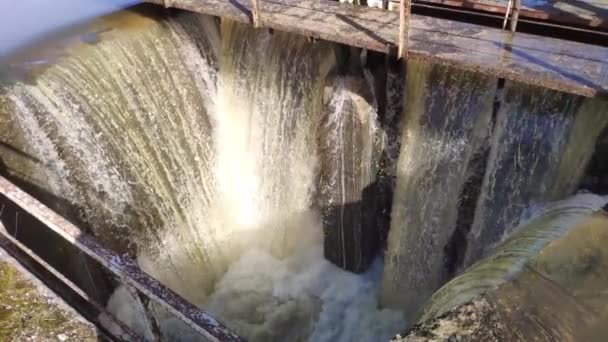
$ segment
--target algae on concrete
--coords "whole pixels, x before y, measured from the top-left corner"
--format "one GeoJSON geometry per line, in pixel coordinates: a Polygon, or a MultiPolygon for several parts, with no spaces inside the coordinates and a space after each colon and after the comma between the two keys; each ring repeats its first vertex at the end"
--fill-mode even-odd
{"type": "Polygon", "coordinates": [[[0,342],[25,341],[76,341],[81,342],[98,341],[95,327],[73,311],[54,294],[19,266],[0,249],[0,342]]]}

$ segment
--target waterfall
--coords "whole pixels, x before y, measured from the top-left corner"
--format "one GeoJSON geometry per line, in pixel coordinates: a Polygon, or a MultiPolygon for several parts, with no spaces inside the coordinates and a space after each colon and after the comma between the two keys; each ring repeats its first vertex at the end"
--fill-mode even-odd
{"type": "Polygon", "coordinates": [[[504,91],[504,98],[498,113],[485,175],[475,213],[475,217],[467,239],[467,249],[463,267],[470,265],[493,248],[493,246],[509,233],[508,228],[516,226],[523,211],[534,203],[556,200],[573,193],[581,180],[585,169],[593,153],[596,140],[608,121],[605,111],[606,102],[598,99],[586,99],[554,91],[507,82],[504,91]]]}
{"type": "MultiPolygon", "coordinates": [[[[326,42],[191,13],[140,9],[107,16],[0,67],[0,170],[110,248],[136,257],[140,267],[188,300],[210,312],[249,340],[369,341],[387,339],[402,328],[433,292],[511,233],[510,228],[536,204],[565,197],[575,191],[591,157],[595,141],[607,123],[605,100],[587,99],[510,82],[498,81],[495,77],[409,60],[406,81],[384,57],[367,64],[368,53],[326,42]],[[384,242],[383,230],[390,210],[390,228],[384,260],[375,256],[384,242]],[[343,66],[340,53],[350,56],[353,65],[343,66]]],[[[108,301],[108,308],[146,337],[151,335],[129,291],[119,286],[108,301]]],[[[156,306],[155,311],[166,339],[191,338],[186,326],[156,306]]]]}
{"type": "Polygon", "coordinates": [[[270,230],[267,241],[278,255],[283,255],[285,244],[293,237],[286,233],[292,223],[297,225],[300,217],[310,211],[315,188],[314,184],[318,167],[317,144],[318,114],[321,110],[324,81],[334,62],[332,46],[322,42],[311,44],[305,39],[280,32],[254,31],[247,25],[224,21],[222,25],[223,44],[222,49],[220,85],[217,109],[213,116],[215,141],[217,145],[218,157],[217,167],[218,183],[222,204],[226,209],[222,214],[222,225],[236,225],[240,231],[263,229],[270,230]]]}
{"type": "Polygon", "coordinates": [[[489,130],[496,81],[492,78],[418,62],[408,62],[405,107],[402,128],[401,150],[397,167],[397,176],[383,282],[382,299],[384,305],[410,310],[420,306],[429,296],[447,280],[445,249],[456,226],[459,204],[459,196],[470,173],[474,171],[469,168],[473,155],[481,148],[489,130]]]}
{"type": "MultiPolygon", "coordinates": [[[[356,196],[373,178],[372,148],[375,117],[373,108],[357,94],[365,89],[344,89],[358,83],[343,77],[328,83],[326,77],[334,62],[333,47],[321,42],[310,43],[304,38],[280,32],[269,33],[262,30],[252,30],[246,25],[226,21],[222,23],[223,51],[220,72],[219,106],[214,119],[218,158],[217,173],[221,199],[229,212],[223,211],[223,224],[237,224],[241,235],[251,233],[253,237],[241,258],[231,265],[216,287],[205,307],[252,341],[279,340],[340,341],[386,339],[401,325],[403,318],[399,312],[379,309],[375,297],[381,267],[379,263],[363,275],[354,275],[341,270],[324,259],[322,224],[318,211],[313,208],[313,199],[316,194],[318,174],[329,176],[329,186],[340,194],[335,206],[343,205],[346,194],[338,183],[353,182],[348,193],[356,196]],[[335,137],[327,131],[358,135],[355,151],[344,152],[335,137]],[[326,92],[328,107],[322,109],[325,84],[334,91],[326,92]],[[350,157],[349,162],[334,164],[336,155],[350,157]],[[349,126],[354,127],[353,133],[344,131],[349,126]]],[[[322,186],[320,193],[329,190],[322,186]]]]}
{"type": "Polygon", "coordinates": [[[413,314],[433,292],[461,270],[492,250],[496,244],[509,235],[519,221],[535,204],[562,198],[573,193],[579,184],[594,150],[595,142],[608,121],[604,112],[605,100],[588,99],[507,81],[495,97],[496,79],[442,69],[434,79],[431,72],[442,68],[409,63],[402,138],[383,283],[382,303],[390,307],[400,307],[413,314]]]}
{"type": "Polygon", "coordinates": [[[166,279],[169,285],[182,293],[203,293],[212,286],[215,253],[205,230],[208,208],[215,190],[213,174],[209,168],[214,155],[210,121],[206,113],[212,108],[216,90],[218,28],[213,26],[213,19],[186,13],[161,21],[136,13],[127,12],[105,18],[90,28],[94,32],[104,32],[95,44],[71,44],[56,63],[51,63],[35,76],[35,82],[17,82],[4,88],[6,102],[10,108],[6,112],[15,113],[20,128],[29,142],[27,146],[45,167],[44,176],[49,187],[47,191],[67,201],[77,208],[97,238],[111,245],[136,244],[139,251],[158,256],[158,261],[151,270],[175,275],[166,279]],[[174,262],[180,259],[182,264],[208,264],[208,277],[190,284],[187,270],[175,268],[174,262]],[[164,246],[169,243],[181,244],[184,248],[179,251],[164,246]]]}
{"type": "MultiPolygon", "coordinates": [[[[379,309],[376,298],[382,265],[378,260],[362,275],[347,273],[324,259],[322,219],[314,200],[322,174],[345,175],[358,174],[358,165],[343,164],[339,173],[320,169],[335,167],[327,128],[359,125],[361,148],[347,154],[366,168],[353,184],[352,197],[374,180],[373,149],[376,119],[372,93],[364,96],[366,81],[343,78],[328,85],[336,92],[325,94],[326,78],[335,63],[333,45],[284,33],[250,29],[247,25],[181,12],[162,17],[154,13],[127,12],[101,19],[91,30],[100,33],[95,41],[71,42],[59,57],[24,80],[7,80],[2,89],[2,113],[8,113],[25,138],[20,145],[44,165],[29,165],[25,173],[35,175],[48,192],[66,199],[81,215],[93,234],[107,246],[136,255],[140,267],[193,303],[210,311],[239,333],[252,340],[339,340],[388,338],[402,326],[403,318],[399,312],[379,309]]],[[[151,336],[129,291],[120,286],[111,297],[107,307],[144,336],[151,336]]],[[[191,337],[188,328],[159,308],[154,308],[165,337],[191,337]]]]}

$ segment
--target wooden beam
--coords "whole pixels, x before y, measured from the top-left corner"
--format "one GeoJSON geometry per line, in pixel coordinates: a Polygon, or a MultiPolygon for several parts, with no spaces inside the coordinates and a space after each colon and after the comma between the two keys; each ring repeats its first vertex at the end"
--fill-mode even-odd
{"type": "Polygon", "coordinates": [[[503,21],[502,28],[503,30],[507,28],[506,27],[508,21],[509,15],[511,11],[511,7],[513,2],[513,0],[508,0],[508,4],[506,9],[505,16],[503,21]]]}
{"type": "MultiPolygon", "coordinates": [[[[542,87],[590,97],[608,94],[608,48],[521,33],[514,34],[510,32],[466,23],[415,15],[410,17],[408,48],[408,57],[491,75],[542,87]]],[[[264,26],[270,28],[387,53],[398,45],[399,13],[375,8],[368,8],[321,0],[258,0],[264,9],[264,26]]],[[[249,0],[171,0],[174,7],[248,23],[250,22],[251,8],[249,0]]],[[[162,4],[162,0],[145,0],[146,2],[162,4]]]]}
{"type": "Polygon", "coordinates": [[[409,21],[411,10],[411,0],[400,0],[400,16],[399,39],[398,58],[403,59],[407,58],[408,45],[409,37],[408,39],[409,29],[409,21]]]}
{"type": "MultiPolygon", "coordinates": [[[[573,1],[548,0],[544,1],[530,1],[523,4],[520,10],[520,15],[522,18],[533,19],[540,21],[549,21],[567,25],[574,25],[592,28],[599,28],[608,29],[608,1],[596,0],[579,0],[573,1]]],[[[446,6],[483,11],[491,13],[506,14],[509,0],[417,0],[416,4],[430,5],[434,4],[438,4],[446,6]]],[[[397,4],[400,0],[391,0],[392,4],[397,4]]]]}
{"type": "Polygon", "coordinates": [[[252,2],[252,16],[253,26],[256,28],[260,28],[262,23],[261,20],[260,8],[258,0],[251,0],[252,2]]]}
{"type": "Polygon", "coordinates": [[[521,6],[521,0],[514,0],[513,8],[511,16],[510,29],[513,32],[517,31],[516,30],[517,24],[519,17],[521,6]]]}

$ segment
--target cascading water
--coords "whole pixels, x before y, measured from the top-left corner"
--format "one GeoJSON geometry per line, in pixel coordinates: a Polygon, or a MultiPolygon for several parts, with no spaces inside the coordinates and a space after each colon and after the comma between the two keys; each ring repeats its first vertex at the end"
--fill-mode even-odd
{"type": "Polygon", "coordinates": [[[404,117],[402,123],[402,137],[401,150],[397,167],[397,176],[382,293],[383,304],[391,307],[416,308],[447,280],[445,249],[456,226],[459,196],[470,173],[469,164],[475,152],[480,149],[489,132],[494,92],[496,84],[495,79],[422,63],[410,62],[408,66],[404,117]]]}
{"type": "Polygon", "coordinates": [[[413,316],[430,295],[458,271],[476,261],[510,233],[509,228],[515,227],[528,208],[538,203],[562,198],[575,191],[591,156],[595,142],[607,123],[602,100],[592,100],[508,82],[498,95],[498,113],[491,112],[496,80],[468,73],[443,70],[434,81],[430,69],[409,63],[401,152],[399,158],[390,234],[383,282],[382,303],[391,307],[405,308],[413,316]]]}
{"type": "MultiPolygon", "coordinates": [[[[332,265],[323,258],[322,229],[319,216],[311,206],[315,192],[316,178],[320,165],[317,143],[327,146],[329,137],[319,133],[321,122],[332,120],[339,127],[355,120],[363,120],[365,136],[370,136],[375,118],[373,109],[368,107],[359,111],[337,106],[324,119],[320,116],[322,101],[325,78],[334,61],[332,47],[324,43],[310,44],[303,38],[277,32],[253,31],[246,25],[223,22],[224,53],[222,57],[219,99],[221,103],[217,111],[215,136],[218,144],[218,178],[226,181],[220,187],[229,209],[241,231],[249,231],[263,242],[252,249],[250,243],[244,255],[233,265],[219,282],[206,307],[231,324],[237,330],[252,340],[290,340],[350,341],[357,337],[364,341],[387,337],[399,327],[402,317],[398,312],[378,309],[374,294],[380,264],[363,276],[349,274],[332,265]],[[334,326],[336,321],[343,321],[339,327],[334,326]]],[[[343,80],[338,80],[330,102],[334,104],[357,95],[343,89],[343,80]]],[[[356,160],[370,161],[371,150],[365,148],[350,155],[356,160]]],[[[347,165],[338,171],[343,177],[353,168],[347,165]]]]}
{"type": "Polygon", "coordinates": [[[291,238],[286,232],[292,222],[297,225],[300,217],[310,211],[314,189],[314,181],[318,166],[316,132],[318,128],[318,116],[322,103],[324,79],[334,62],[332,48],[326,43],[310,44],[305,40],[280,32],[273,34],[263,31],[253,31],[246,25],[225,21],[222,25],[223,40],[218,105],[213,115],[215,141],[218,153],[217,170],[220,201],[227,211],[221,217],[222,225],[233,224],[238,231],[263,229],[269,230],[268,241],[276,255],[284,255],[285,242],[291,238]]]}
{"type": "Polygon", "coordinates": [[[496,243],[509,233],[508,228],[517,226],[518,221],[525,209],[535,203],[559,199],[574,192],[580,181],[593,152],[596,140],[608,121],[605,111],[606,101],[587,99],[543,89],[507,82],[504,91],[504,97],[497,117],[484,179],[482,184],[473,222],[468,237],[464,266],[470,265],[492,249],[496,243]]]}
{"type": "MultiPolygon", "coordinates": [[[[1,172],[41,191],[43,199],[64,215],[80,222],[109,247],[135,255],[142,268],[193,303],[208,310],[250,340],[382,341],[407,326],[407,321],[432,293],[464,266],[476,260],[504,236],[530,205],[574,193],[606,120],[602,100],[587,100],[507,82],[504,89],[495,78],[409,60],[405,92],[401,94],[402,76],[379,67],[371,71],[360,66],[363,58],[353,47],[348,52],[356,63],[341,69],[340,46],[279,32],[252,29],[243,24],[182,12],[162,13],[138,10],[99,19],[74,41],[43,51],[28,64],[28,60],[3,65],[0,95],[1,172]],[[381,212],[392,212],[385,263],[373,256],[383,240],[381,212]],[[404,111],[395,109],[394,99],[403,97],[404,111]],[[383,305],[396,310],[381,309],[375,296],[380,292],[383,305]],[[394,191],[392,210],[385,199],[394,191]],[[333,264],[361,274],[348,273],[333,264]]],[[[129,291],[121,287],[115,291],[107,306],[144,335],[152,337],[129,291]]],[[[185,326],[156,306],[162,332],[170,340],[196,339],[185,326]]]]}
{"type": "MultiPolygon", "coordinates": [[[[361,277],[341,270],[324,259],[321,217],[313,205],[320,165],[319,144],[327,146],[320,123],[331,119],[338,127],[347,127],[343,122],[363,122],[363,148],[349,155],[369,165],[361,187],[372,181],[373,166],[371,162],[375,109],[358,98],[355,110],[337,105],[330,118],[321,119],[325,80],[334,63],[334,47],[327,43],[310,43],[304,38],[278,32],[254,31],[245,25],[224,21],[220,28],[215,19],[181,12],[169,18],[149,18],[136,14],[121,14],[104,21],[112,28],[93,44],[79,45],[35,76],[35,82],[17,82],[4,86],[4,107],[26,136],[27,149],[48,167],[49,191],[83,207],[83,213],[95,236],[110,243],[127,238],[136,244],[136,249],[114,245],[135,253],[142,268],[192,302],[206,308],[250,340],[340,340],[388,338],[402,326],[403,317],[399,312],[379,309],[375,298],[381,267],[379,262],[361,277]]],[[[145,335],[151,337],[129,292],[120,287],[109,301],[109,308],[145,335]]],[[[189,337],[185,327],[156,308],[164,335],[189,337]]],[[[360,96],[338,83],[330,104],[360,96]]],[[[344,165],[339,174],[350,174],[352,166],[344,165]]]]}
{"type": "Polygon", "coordinates": [[[188,26],[199,27],[212,26],[209,19],[183,13],[180,18],[159,22],[140,15],[120,14],[106,19],[97,25],[113,28],[99,44],[77,46],[58,62],[42,71],[34,83],[19,82],[8,87],[6,97],[24,134],[29,140],[33,154],[47,166],[50,192],[80,207],[93,232],[101,239],[115,241],[117,237],[126,237],[137,243],[137,247],[167,261],[156,263],[153,269],[169,268],[176,277],[167,277],[168,282],[187,297],[212,289],[214,261],[207,260],[216,256],[209,239],[201,240],[202,236],[212,233],[199,228],[207,226],[208,208],[215,190],[212,170],[213,151],[210,122],[206,113],[213,103],[217,57],[212,45],[219,39],[217,28],[206,34],[198,34],[188,26]],[[208,278],[189,285],[184,266],[207,264],[208,278]],[[121,25],[135,32],[136,36],[122,34],[121,25]],[[180,244],[184,249],[166,248],[165,244],[180,244]],[[173,285],[169,279],[180,279],[173,285]],[[180,267],[172,265],[180,260],[180,267]]]}

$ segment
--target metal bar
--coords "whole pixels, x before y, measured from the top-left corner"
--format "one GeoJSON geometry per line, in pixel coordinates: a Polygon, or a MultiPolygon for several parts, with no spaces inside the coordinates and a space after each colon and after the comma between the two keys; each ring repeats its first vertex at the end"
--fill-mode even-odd
{"type": "Polygon", "coordinates": [[[106,268],[120,278],[125,284],[130,285],[170,312],[203,336],[212,341],[245,341],[239,336],[231,331],[221,323],[154,279],[139,268],[134,260],[125,255],[121,256],[103,247],[94,239],[83,232],[77,227],[47,207],[3,177],[0,177],[0,193],[18,206],[22,208],[49,228],[79,249],[100,263],[106,268]]]}
{"type": "Polygon", "coordinates": [[[258,0],[251,0],[252,2],[252,17],[253,25],[256,29],[257,28],[261,27],[262,23],[261,19],[260,8],[258,0]]]}
{"type": "Polygon", "coordinates": [[[409,23],[411,8],[411,0],[400,0],[400,16],[399,35],[399,39],[398,58],[403,59],[407,58],[408,49],[409,31],[409,23]]]}
{"type": "Polygon", "coordinates": [[[135,334],[130,328],[125,325],[76,285],[47,263],[34,252],[8,233],[4,225],[0,221],[0,246],[12,256],[20,262],[25,262],[15,252],[12,248],[15,248],[41,266],[64,285],[77,295],[83,299],[100,313],[95,315],[99,318],[95,323],[100,324],[102,320],[108,326],[104,327],[109,330],[115,339],[122,341],[144,342],[143,338],[135,334]]]}

